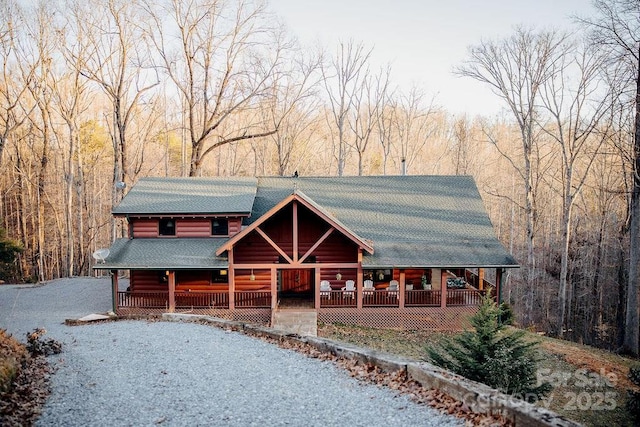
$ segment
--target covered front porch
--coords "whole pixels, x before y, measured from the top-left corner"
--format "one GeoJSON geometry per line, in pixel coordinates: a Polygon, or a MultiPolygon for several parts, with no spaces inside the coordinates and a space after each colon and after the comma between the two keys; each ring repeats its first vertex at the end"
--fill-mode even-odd
{"type": "MultiPolygon", "coordinates": [[[[114,310],[119,316],[173,312],[185,312],[197,314],[206,314],[229,319],[238,319],[258,323],[268,324],[272,312],[286,306],[289,299],[295,298],[298,304],[317,311],[321,321],[342,321],[374,327],[389,323],[389,319],[398,319],[392,327],[406,327],[407,318],[418,319],[426,318],[443,319],[448,311],[454,319],[457,313],[472,313],[489,287],[497,297],[499,287],[485,279],[484,269],[449,269],[383,268],[367,270],[346,264],[328,266],[313,266],[302,268],[291,268],[287,265],[248,269],[244,268],[208,270],[193,272],[171,270],[161,271],[131,271],[131,287],[121,290],[118,281],[118,270],[112,270],[114,310]],[[158,284],[153,286],[147,284],[151,277],[158,277],[158,284]],[[329,289],[321,287],[322,282],[329,283],[329,289]]],[[[502,269],[496,269],[496,284],[501,282],[502,269]]]]}

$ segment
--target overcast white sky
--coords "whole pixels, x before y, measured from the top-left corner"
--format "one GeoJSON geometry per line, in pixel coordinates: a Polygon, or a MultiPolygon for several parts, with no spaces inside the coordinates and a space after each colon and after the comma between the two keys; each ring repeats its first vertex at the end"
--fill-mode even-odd
{"type": "Polygon", "coordinates": [[[319,41],[325,46],[333,48],[339,39],[361,41],[374,48],[374,59],[377,64],[392,63],[393,81],[407,89],[413,82],[424,89],[427,94],[436,96],[436,103],[455,113],[484,114],[494,115],[500,112],[501,104],[489,90],[471,79],[453,76],[452,69],[466,58],[468,45],[476,44],[481,40],[508,36],[517,25],[539,28],[572,28],[571,15],[589,15],[592,10],[589,0],[269,0],[271,7],[303,43],[319,41]]]}

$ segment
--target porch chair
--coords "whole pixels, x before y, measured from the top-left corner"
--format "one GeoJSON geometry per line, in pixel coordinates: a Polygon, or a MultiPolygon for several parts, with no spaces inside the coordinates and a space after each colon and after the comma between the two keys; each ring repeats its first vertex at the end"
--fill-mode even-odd
{"type": "Polygon", "coordinates": [[[323,297],[330,297],[331,291],[332,289],[330,285],[330,281],[324,280],[320,282],[320,296],[323,297]]]}
{"type": "Polygon", "coordinates": [[[388,294],[391,295],[398,297],[399,283],[397,280],[391,280],[386,290],[390,293],[388,294]]]}
{"type": "Polygon", "coordinates": [[[352,280],[347,280],[345,283],[346,286],[340,289],[343,291],[343,295],[353,298],[354,298],[355,294],[355,282],[352,280]]]}
{"type": "Polygon", "coordinates": [[[374,285],[372,280],[366,280],[364,281],[363,294],[366,295],[373,295],[373,293],[375,290],[374,285]]]}

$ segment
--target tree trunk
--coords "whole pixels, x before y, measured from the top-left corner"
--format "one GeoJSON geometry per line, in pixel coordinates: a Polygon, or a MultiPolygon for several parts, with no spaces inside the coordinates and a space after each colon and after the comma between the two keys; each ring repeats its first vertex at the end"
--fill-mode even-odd
{"type": "Polygon", "coordinates": [[[625,330],[623,350],[638,357],[639,351],[640,315],[639,317],[640,302],[638,289],[640,281],[640,60],[638,66],[638,73],[636,77],[636,89],[634,143],[633,148],[634,161],[633,182],[630,204],[630,223],[629,274],[627,288],[625,330]]]}

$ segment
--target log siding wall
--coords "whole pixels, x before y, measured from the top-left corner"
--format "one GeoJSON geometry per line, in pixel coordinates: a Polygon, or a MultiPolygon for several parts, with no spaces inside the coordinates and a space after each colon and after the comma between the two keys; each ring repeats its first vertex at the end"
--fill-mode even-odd
{"type": "MultiPolygon", "coordinates": [[[[133,238],[184,237],[212,237],[211,222],[212,218],[176,218],[176,232],[175,236],[159,236],[159,218],[131,218],[129,227],[132,231],[133,238]]],[[[232,236],[240,232],[242,228],[242,218],[228,218],[228,235],[232,236]]],[[[214,236],[217,237],[225,237],[223,236],[214,236]]]]}

